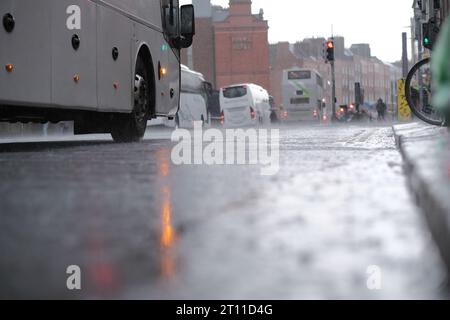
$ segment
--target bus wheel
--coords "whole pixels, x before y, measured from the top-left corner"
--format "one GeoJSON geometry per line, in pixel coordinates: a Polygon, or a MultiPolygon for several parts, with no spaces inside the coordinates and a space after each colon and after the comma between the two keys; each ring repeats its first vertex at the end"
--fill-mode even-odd
{"type": "Polygon", "coordinates": [[[149,75],[144,63],[143,59],[139,57],[136,64],[135,84],[133,93],[134,97],[134,108],[132,113],[116,115],[114,118],[111,130],[111,134],[114,140],[114,141],[122,143],[133,142],[137,142],[141,140],[145,133],[149,116],[150,110],[149,106],[151,101],[150,96],[151,92],[149,86],[149,75]]]}

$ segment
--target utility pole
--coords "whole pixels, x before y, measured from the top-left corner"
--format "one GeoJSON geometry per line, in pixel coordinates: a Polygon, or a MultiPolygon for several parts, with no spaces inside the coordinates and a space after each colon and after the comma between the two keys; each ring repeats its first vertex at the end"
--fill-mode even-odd
{"type": "Polygon", "coordinates": [[[329,63],[331,63],[332,81],[332,122],[334,122],[337,120],[336,113],[336,88],[335,69],[335,61],[333,60],[329,63]]]}
{"type": "Polygon", "coordinates": [[[402,75],[405,79],[406,78],[409,71],[408,61],[407,42],[407,34],[408,33],[404,32],[402,34],[402,75]]]}
{"type": "Polygon", "coordinates": [[[411,18],[411,24],[410,28],[411,36],[411,59],[412,65],[415,65],[417,62],[417,52],[416,48],[417,32],[418,24],[416,24],[416,18],[411,18]]]}

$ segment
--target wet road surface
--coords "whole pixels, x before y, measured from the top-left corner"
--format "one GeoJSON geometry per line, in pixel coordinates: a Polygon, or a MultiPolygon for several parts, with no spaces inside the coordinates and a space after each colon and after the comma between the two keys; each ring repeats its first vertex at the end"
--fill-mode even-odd
{"type": "Polygon", "coordinates": [[[262,177],[258,166],[174,166],[170,158],[172,147],[169,131],[157,131],[141,144],[112,144],[106,136],[81,141],[0,145],[0,298],[66,298],[224,299],[429,298],[445,298],[443,267],[420,212],[415,206],[406,186],[401,157],[395,146],[391,127],[318,127],[282,128],[280,142],[280,171],[276,176],[262,177]],[[82,272],[82,290],[68,291],[66,268],[71,265],[79,265],[82,272]],[[381,290],[368,290],[369,266],[376,266],[381,272],[381,290]]]}

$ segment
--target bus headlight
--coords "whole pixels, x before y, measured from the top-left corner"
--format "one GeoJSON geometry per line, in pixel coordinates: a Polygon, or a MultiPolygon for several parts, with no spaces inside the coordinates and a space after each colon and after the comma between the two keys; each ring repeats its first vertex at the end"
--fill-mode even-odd
{"type": "Polygon", "coordinates": [[[8,13],[3,16],[3,25],[5,29],[8,33],[10,33],[14,30],[15,24],[15,20],[13,16],[9,13],[8,13]]]}

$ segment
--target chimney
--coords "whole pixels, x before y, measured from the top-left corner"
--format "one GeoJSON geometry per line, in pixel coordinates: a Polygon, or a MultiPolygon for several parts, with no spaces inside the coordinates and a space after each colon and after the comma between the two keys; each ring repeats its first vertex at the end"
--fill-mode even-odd
{"type": "Polygon", "coordinates": [[[247,16],[252,14],[251,10],[252,2],[251,0],[230,0],[229,4],[230,6],[230,14],[233,15],[242,15],[247,16]]]}

